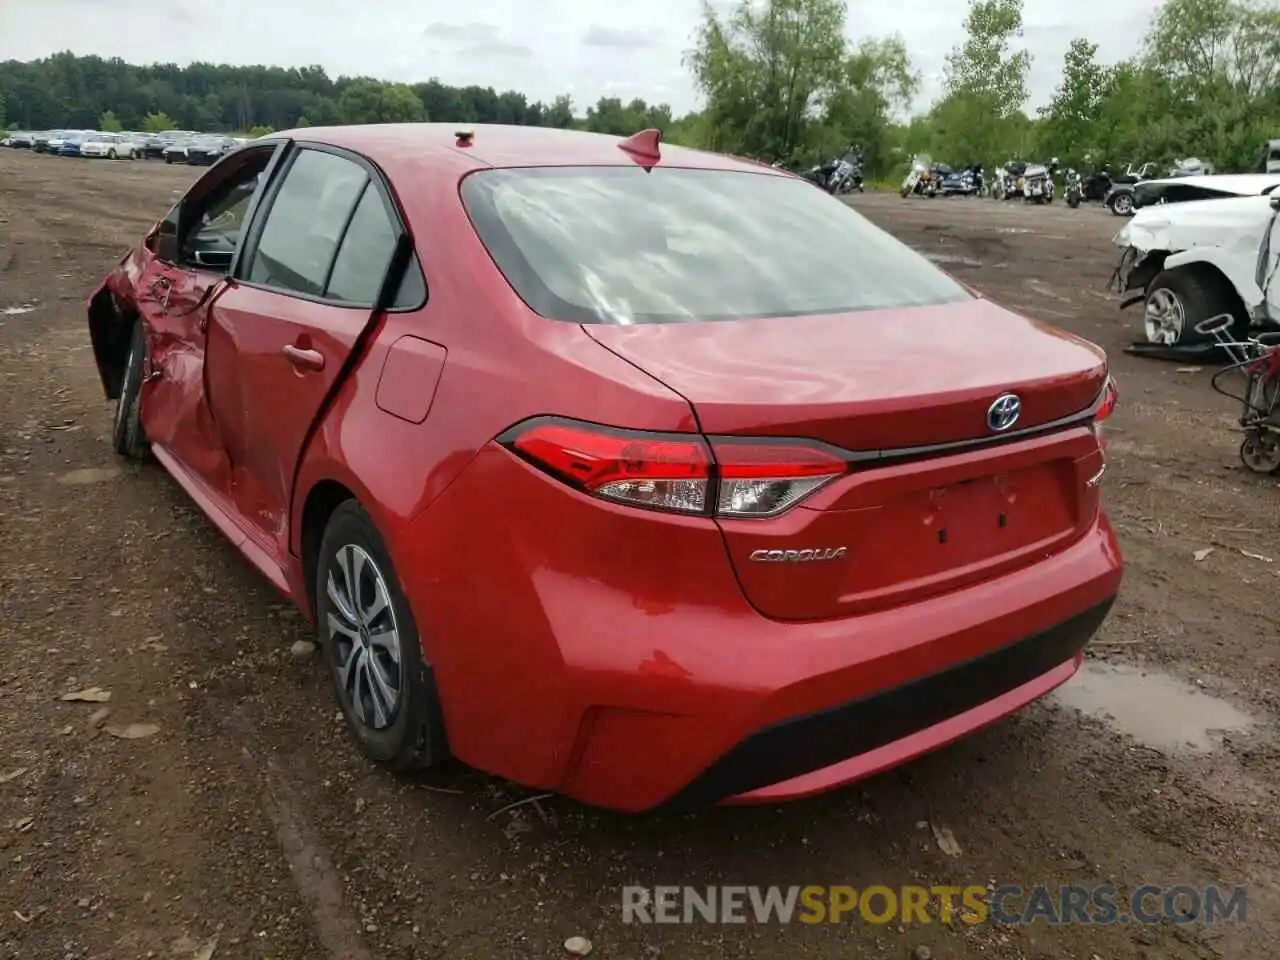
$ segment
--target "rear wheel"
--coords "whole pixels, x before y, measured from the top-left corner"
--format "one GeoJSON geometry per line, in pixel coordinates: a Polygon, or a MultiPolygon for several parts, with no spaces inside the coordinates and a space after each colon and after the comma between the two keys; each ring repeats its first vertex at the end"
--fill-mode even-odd
{"type": "Polygon", "coordinates": [[[1206,271],[1181,268],[1162,272],[1149,283],[1144,306],[1144,332],[1147,343],[1169,346],[1203,343],[1209,338],[1195,330],[1197,323],[1230,312],[1237,320],[1230,334],[1238,337],[1247,325],[1247,318],[1233,290],[1224,278],[1206,271]]]}
{"type": "Polygon", "coordinates": [[[315,602],[320,644],[347,727],[367,757],[394,770],[421,769],[442,761],[447,755],[443,720],[433,675],[423,658],[418,631],[386,547],[371,518],[354,500],[339,505],[327,523],[316,566],[315,602]]]}
{"type": "Polygon", "coordinates": [[[1125,192],[1114,194],[1107,200],[1107,205],[1113,215],[1120,216],[1129,216],[1133,210],[1133,202],[1131,194],[1125,192]]]}

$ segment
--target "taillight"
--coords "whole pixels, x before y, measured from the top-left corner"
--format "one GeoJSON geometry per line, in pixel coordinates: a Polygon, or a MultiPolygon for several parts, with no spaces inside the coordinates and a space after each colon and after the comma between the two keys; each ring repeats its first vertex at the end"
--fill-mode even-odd
{"type": "Polygon", "coordinates": [[[790,440],[711,438],[709,442],[698,435],[647,433],[546,417],[519,425],[499,439],[502,444],[535,465],[581,491],[612,501],[671,512],[739,518],[764,518],[780,515],[847,470],[847,463],[836,454],[816,443],[790,440]]]}
{"type": "Polygon", "coordinates": [[[1095,434],[1101,446],[1105,443],[1104,426],[1105,421],[1112,415],[1118,403],[1118,389],[1113,379],[1108,375],[1101,397],[1094,415],[1093,428],[1095,434]]]}
{"type": "Polygon", "coordinates": [[[795,441],[738,440],[731,438],[713,438],[712,443],[719,479],[716,513],[722,516],[743,518],[776,516],[803,500],[824,485],[847,471],[847,463],[835,455],[814,445],[795,441]]]}

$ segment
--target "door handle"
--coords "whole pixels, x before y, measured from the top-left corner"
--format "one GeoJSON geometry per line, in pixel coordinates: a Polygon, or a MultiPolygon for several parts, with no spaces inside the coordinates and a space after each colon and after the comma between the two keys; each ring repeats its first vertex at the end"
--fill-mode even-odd
{"type": "Polygon", "coordinates": [[[325,359],[323,354],[316,350],[298,347],[293,345],[286,345],[281,349],[295,367],[319,371],[325,368],[325,359]]]}

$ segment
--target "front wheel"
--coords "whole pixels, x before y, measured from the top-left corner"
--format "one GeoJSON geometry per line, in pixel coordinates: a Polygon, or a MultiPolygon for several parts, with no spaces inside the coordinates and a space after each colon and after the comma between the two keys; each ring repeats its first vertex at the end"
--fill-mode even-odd
{"type": "Polygon", "coordinates": [[[117,160],[117,152],[113,149],[109,151],[107,155],[109,160],[117,160]]]}
{"type": "Polygon", "coordinates": [[[1254,430],[1247,435],[1241,445],[1239,453],[1242,463],[1252,472],[1265,475],[1280,473],[1280,434],[1263,430],[1254,430]]]}
{"type": "Polygon", "coordinates": [[[1066,199],[1068,205],[1071,209],[1075,209],[1079,207],[1081,201],[1078,193],[1068,192],[1066,199]]]}
{"type": "Polygon", "coordinates": [[[145,333],[141,320],[135,320],[132,327],[113,421],[112,444],[116,452],[127,459],[137,461],[146,459],[149,449],[140,414],[140,399],[143,369],[146,354],[145,333]]]}
{"type": "Polygon", "coordinates": [[[1115,194],[1107,201],[1107,205],[1112,214],[1116,216],[1128,216],[1132,214],[1133,210],[1133,201],[1132,196],[1128,193],[1115,194]]]}
{"type": "Polygon", "coordinates": [[[1164,346],[1179,346],[1204,342],[1209,338],[1195,330],[1196,325],[1210,318],[1225,314],[1232,314],[1237,319],[1229,333],[1237,338],[1248,322],[1234,290],[1222,276],[1183,267],[1161,272],[1148,285],[1144,306],[1144,331],[1146,342],[1164,346]]]}
{"type": "Polygon", "coordinates": [[[418,630],[385,544],[368,513],[353,500],[337,506],[326,527],[316,565],[315,600],[319,640],[346,725],[367,758],[400,772],[425,768],[443,761],[448,755],[441,708],[433,674],[423,657],[418,630]]]}

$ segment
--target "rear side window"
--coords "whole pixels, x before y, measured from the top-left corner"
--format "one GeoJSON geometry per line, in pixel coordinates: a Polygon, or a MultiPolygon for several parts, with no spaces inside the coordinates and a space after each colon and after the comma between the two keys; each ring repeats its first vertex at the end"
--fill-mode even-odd
{"type": "Polygon", "coordinates": [[[462,199],[483,243],[514,289],[534,311],[546,317],[580,323],[632,324],[850,313],[867,310],[920,306],[968,299],[970,294],[942,271],[841,202],[799,179],[754,173],[629,166],[481,170],[465,178],[462,199]]]}
{"type": "Polygon", "coordinates": [[[335,260],[327,291],[328,297],[352,304],[372,304],[376,299],[394,251],[397,235],[377,189],[371,183],[365,190],[358,204],[335,260]]]}
{"type": "Polygon", "coordinates": [[[343,232],[369,178],[361,166],[343,157],[312,150],[303,150],[293,161],[270,208],[246,275],[247,280],[311,296],[321,296],[343,232]]]}

